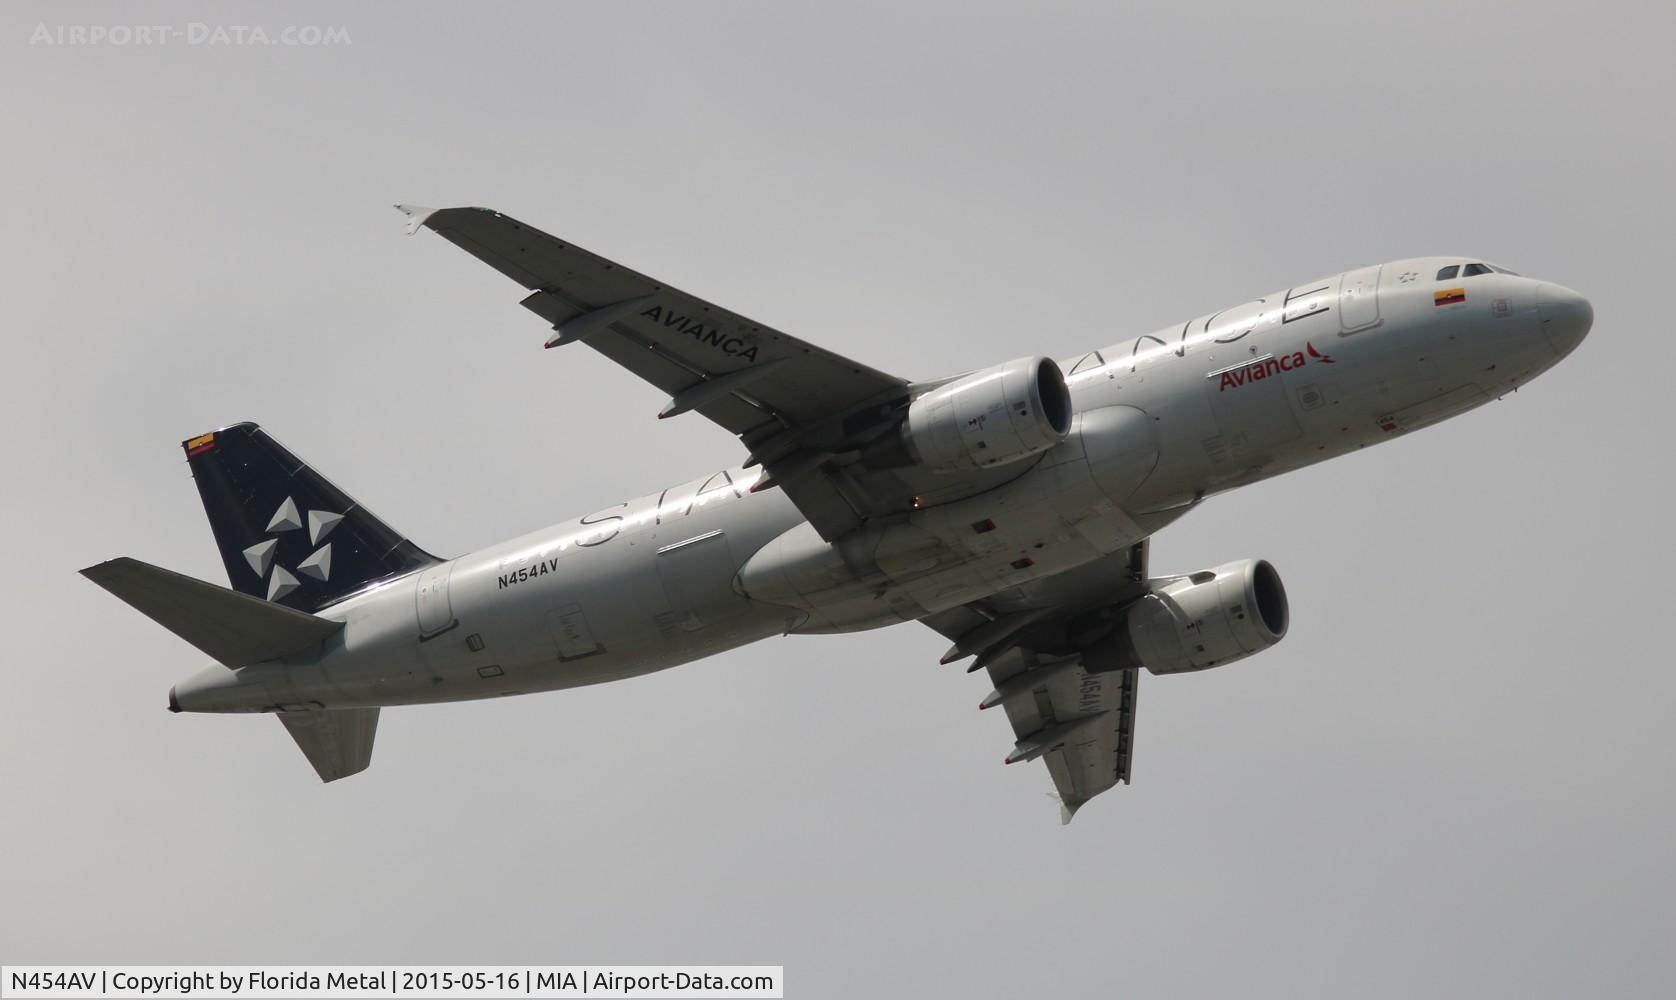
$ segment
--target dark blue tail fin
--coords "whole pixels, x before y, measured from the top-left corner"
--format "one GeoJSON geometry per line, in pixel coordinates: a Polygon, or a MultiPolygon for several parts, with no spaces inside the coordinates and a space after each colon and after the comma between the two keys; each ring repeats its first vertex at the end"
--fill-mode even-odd
{"type": "Polygon", "coordinates": [[[317,473],[253,423],[241,423],[187,440],[183,445],[233,589],[310,613],[378,582],[438,562],[317,473]]]}

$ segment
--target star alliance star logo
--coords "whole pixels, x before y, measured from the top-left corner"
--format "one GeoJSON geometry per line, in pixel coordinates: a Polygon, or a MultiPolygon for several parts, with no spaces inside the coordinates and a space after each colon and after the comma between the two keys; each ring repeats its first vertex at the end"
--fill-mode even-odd
{"type": "MultiPolygon", "coordinates": [[[[255,574],[268,579],[267,600],[272,601],[285,597],[301,585],[294,572],[276,564],[275,555],[280,535],[285,532],[303,529],[304,523],[293,498],[287,497],[269,521],[266,531],[276,537],[268,538],[244,549],[243,554],[255,574]]],[[[345,515],[310,509],[306,518],[309,543],[315,550],[295,566],[295,573],[323,582],[328,580],[331,567],[331,543],[320,544],[343,519],[345,515]]]]}

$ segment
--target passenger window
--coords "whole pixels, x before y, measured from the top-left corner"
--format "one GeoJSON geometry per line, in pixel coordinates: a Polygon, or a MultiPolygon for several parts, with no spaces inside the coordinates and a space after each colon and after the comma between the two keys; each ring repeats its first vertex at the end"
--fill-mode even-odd
{"type": "Polygon", "coordinates": [[[1462,277],[1474,276],[1483,274],[1492,273],[1491,267],[1482,263],[1470,263],[1465,266],[1461,273],[1462,277]]]}
{"type": "Polygon", "coordinates": [[[1068,374],[1073,375],[1100,367],[1105,363],[1099,351],[1095,351],[1086,355],[1077,362],[1068,374]]]}
{"type": "Polygon", "coordinates": [[[1460,265],[1450,265],[1440,269],[1437,273],[1436,280],[1443,281],[1454,279],[1457,275],[1460,269],[1460,265]]]}

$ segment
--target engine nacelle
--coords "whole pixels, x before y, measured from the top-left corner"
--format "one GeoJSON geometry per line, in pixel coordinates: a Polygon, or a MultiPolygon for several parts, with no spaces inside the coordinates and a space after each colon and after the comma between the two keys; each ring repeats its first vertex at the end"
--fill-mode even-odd
{"type": "Polygon", "coordinates": [[[928,392],[913,401],[902,426],[903,442],[913,462],[930,470],[953,472],[987,468],[1012,462],[1044,452],[1067,439],[1073,416],[1070,395],[1058,365],[1047,357],[1022,358],[964,376],[928,392]]]}
{"type": "Polygon", "coordinates": [[[1277,644],[1286,634],[1290,609],[1279,573],[1265,560],[1243,560],[1158,584],[1152,593],[1129,606],[1118,629],[1088,652],[1089,665],[1102,669],[1142,667],[1157,675],[1203,670],[1239,660],[1277,644]]]}

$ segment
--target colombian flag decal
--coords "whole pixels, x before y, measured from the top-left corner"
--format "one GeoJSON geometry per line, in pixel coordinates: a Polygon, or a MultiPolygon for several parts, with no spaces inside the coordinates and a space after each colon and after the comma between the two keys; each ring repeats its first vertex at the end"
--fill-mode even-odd
{"type": "Polygon", "coordinates": [[[1465,299],[1465,288],[1454,288],[1441,291],[1434,292],[1434,306],[1442,306],[1463,303],[1465,299]]]}
{"type": "Polygon", "coordinates": [[[214,449],[214,433],[210,432],[189,440],[185,442],[185,448],[189,457],[196,456],[214,449]]]}

